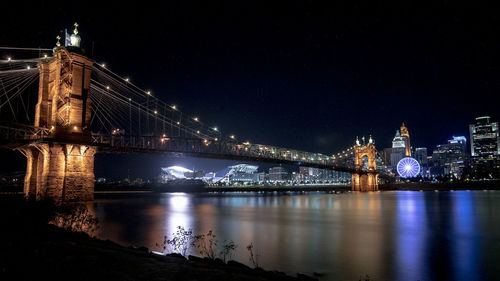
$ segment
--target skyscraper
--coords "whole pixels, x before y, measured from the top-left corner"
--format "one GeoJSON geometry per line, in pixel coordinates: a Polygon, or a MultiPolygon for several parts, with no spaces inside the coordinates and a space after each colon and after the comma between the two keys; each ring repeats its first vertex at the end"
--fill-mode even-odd
{"type": "Polygon", "coordinates": [[[400,134],[399,130],[397,130],[394,138],[392,142],[391,164],[391,166],[394,170],[401,159],[405,157],[405,141],[400,134]]]}
{"type": "Polygon", "coordinates": [[[462,136],[458,137],[454,137],[445,144],[437,145],[433,152],[432,159],[435,167],[441,167],[441,169],[434,169],[437,171],[441,171],[435,174],[448,175],[452,175],[456,177],[460,177],[465,167],[465,164],[467,160],[466,149],[466,138],[462,136]]]}
{"type": "Polygon", "coordinates": [[[490,122],[490,116],[477,117],[475,124],[469,125],[470,134],[471,154],[474,157],[488,158],[494,155],[500,155],[500,140],[498,128],[498,122],[490,122]]]}
{"type": "Polygon", "coordinates": [[[401,136],[404,141],[405,149],[405,156],[407,157],[411,157],[411,153],[410,136],[407,127],[406,128],[403,122],[401,128],[400,126],[401,136]]]}
{"type": "Polygon", "coordinates": [[[469,126],[472,161],[472,166],[473,176],[476,178],[496,178],[500,177],[500,138],[498,128],[498,122],[491,122],[489,116],[475,118],[475,123],[469,126]]]}
{"type": "Polygon", "coordinates": [[[428,161],[427,148],[425,147],[418,147],[420,148],[416,148],[415,151],[414,155],[416,160],[417,160],[421,167],[421,172],[422,176],[428,176],[428,161]]]}
{"type": "Polygon", "coordinates": [[[418,147],[420,148],[416,148],[415,153],[415,158],[419,163],[422,166],[426,166],[427,164],[427,148],[425,147],[418,147]]]}

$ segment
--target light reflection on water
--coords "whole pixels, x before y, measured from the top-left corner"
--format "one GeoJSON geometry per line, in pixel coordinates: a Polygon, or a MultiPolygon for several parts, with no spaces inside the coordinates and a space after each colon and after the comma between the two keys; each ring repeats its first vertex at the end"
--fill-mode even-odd
{"type": "Polygon", "coordinates": [[[500,260],[496,255],[500,253],[500,192],[467,191],[445,192],[421,192],[402,191],[396,192],[344,193],[340,194],[322,193],[248,193],[196,194],[174,193],[143,197],[98,200],[93,204],[101,223],[99,237],[116,241],[125,245],[144,245],[153,250],[158,250],[157,243],[162,243],[164,235],[171,235],[179,225],[200,234],[213,230],[219,240],[233,240],[238,246],[234,259],[249,264],[246,246],[252,241],[259,256],[259,262],[264,268],[292,273],[301,272],[308,273],[317,272],[326,273],[322,280],[357,280],[367,274],[374,280],[491,280],[500,276],[496,265],[500,260]]]}

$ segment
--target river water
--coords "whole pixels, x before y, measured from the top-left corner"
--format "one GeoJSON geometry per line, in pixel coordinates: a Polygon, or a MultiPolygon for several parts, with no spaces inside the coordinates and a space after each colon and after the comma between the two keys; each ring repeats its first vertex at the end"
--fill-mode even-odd
{"type": "Polygon", "coordinates": [[[97,199],[92,205],[99,220],[98,238],[109,239],[124,245],[143,245],[153,250],[158,249],[157,243],[161,244],[164,236],[172,234],[178,226],[193,230],[195,234],[207,233],[210,229],[216,234],[219,241],[232,240],[238,245],[233,259],[251,265],[246,245],[253,243],[259,265],[265,269],[282,271],[292,274],[299,272],[308,274],[321,273],[320,280],[357,280],[367,275],[373,280],[500,280],[500,191],[443,191],[439,192],[399,191],[362,193],[347,192],[338,194],[323,192],[295,193],[224,193],[199,194],[169,193],[114,199],[97,199]]]}

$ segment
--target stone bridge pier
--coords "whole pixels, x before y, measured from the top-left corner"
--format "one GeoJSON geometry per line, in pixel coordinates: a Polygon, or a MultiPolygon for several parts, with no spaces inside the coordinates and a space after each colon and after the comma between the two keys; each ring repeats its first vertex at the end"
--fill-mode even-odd
{"type": "Polygon", "coordinates": [[[22,153],[27,157],[27,169],[24,186],[24,193],[26,197],[38,200],[49,198],[58,201],[86,201],[93,200],[94,196],[94,155],[96,151],[95,147],[82,145],[77,145],[58,143],[47,143],[43,144],[33,144],[22,149],[22,153]]]}
{"type": "Polygon", "coordinates": [[[93,200],[94,192],[94,155],[96,151],[95,147],[80,144],[90,143],[91,137],[90,125],[91,115],[91,105],[89,94],[91,72],[94,62],[81,54],[81,49],[77,47],[59,47],[54,50],[54,56],[39,63],[40,78],[38,99],[35,115],[35,126],[50,129],[50,135],[44,139],[35,141],[18,149],[27,157],[27,169],[24,186],[25,197],[40,199],[48,198],[58,201],[82,201],[93,200]]]}

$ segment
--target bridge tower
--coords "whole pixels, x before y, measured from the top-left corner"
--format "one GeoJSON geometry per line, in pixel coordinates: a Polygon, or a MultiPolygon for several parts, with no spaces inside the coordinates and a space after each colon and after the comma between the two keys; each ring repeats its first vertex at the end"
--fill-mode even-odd
{"type": "Polygon", "coordinates": [[[352,191],[378,191],[378,175],[376,171],[376,153],[375,144],[370,136],[368,143],[366,144],[363,136],[363,144],[360,144],[358,138],[354,147],[355,153],[355,166],[356,172],[352,174],[352,191]],[[366,156],[367,167],[363,167],[365,164],[363,160],[366,156]]]}
{"type": "Polygon", "coordinates": [[[32,143],[20,149],[27,158],[27,168],[24,186],[24,193],[26,197],[40,199],[48,198],[58,201],[82,201],[93,200],[94,188],[94,155],[97,148],[87,145],[91,139],[90,125],[91,115],[91,105],[89,96],[90,78],[92,68],[94,61],[82,55],[79,45],[79,35],[75,44],[73,40],[77,32],[76,28],[71,40],[73,44],[65,47],[60,46],[59,41],[54,51],[53,57],[44,61],[39,64],[40,75],[38,101],[36,108],[34,126],[50,128],[51,135],[47,138],[32,143]]]}

